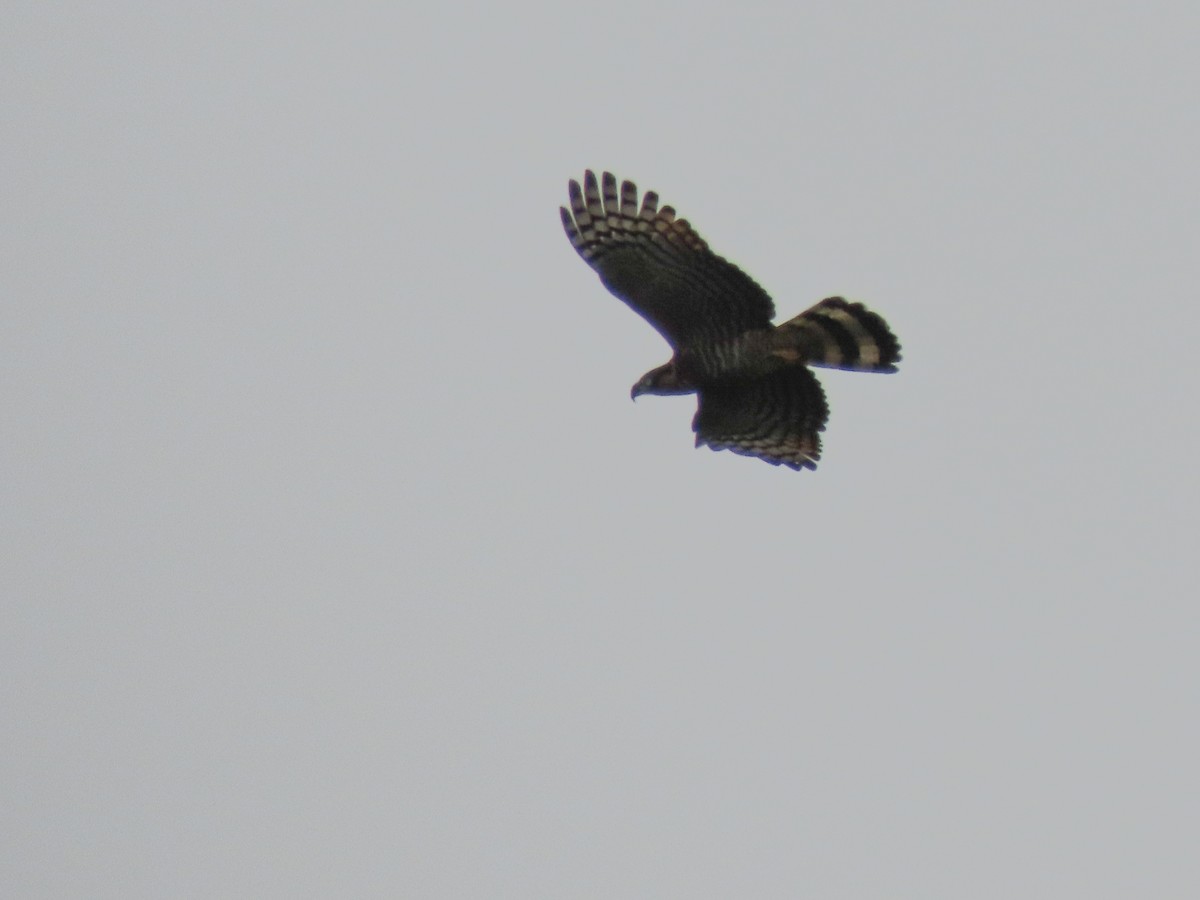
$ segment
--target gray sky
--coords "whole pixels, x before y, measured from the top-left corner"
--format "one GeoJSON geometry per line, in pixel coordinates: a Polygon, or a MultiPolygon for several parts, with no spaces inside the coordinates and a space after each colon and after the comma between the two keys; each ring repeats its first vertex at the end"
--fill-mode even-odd
{"type": "Polygon", "coordinates": [[[9,897],[1024,898],[1183,896],[1197,887],[1200,630],[1196,593],[1200,173],[1194,3],[858,3],[773,7],[527,4],[414,13],[368,4],[10,4],[0,44],[5,130],[2,295],[4,600],[0,644],[4,733],[0,893],[9,897]],[[905,349],[900,375],[822,374],[832,410],[821,468],[802,474],[691,446],[692,398],[628,398],[630,384],[669,353],[659,336],[605,291],[568,246],[557,219],[568,181],[590,165],[653,189],[771,292],[785,317],[832,293],[865,301],[889,318],[905,349]]]}

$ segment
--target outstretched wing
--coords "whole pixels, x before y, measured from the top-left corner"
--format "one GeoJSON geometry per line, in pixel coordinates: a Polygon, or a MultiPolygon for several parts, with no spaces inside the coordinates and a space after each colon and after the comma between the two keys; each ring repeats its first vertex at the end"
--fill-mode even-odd
{"type": "Polygon", "coordinates": [[[821,449],[819,432],[823,430],[828,417],[828,409],[822,389],[813,373],[803,366],[790,366],[762,378],[721,381],[701,387],[698,392],[699,406],[693,422],[697,446],[707,445],[715,450],[727,449],[739,454],[758,457],[774,465],[784,465],[794,469],[815,468],[821,449]]]}
{"type": "Polygon", "coordinates": [[[572,179],[569,184],[570,210],[561,207],[562,224],[575,250],[598,274],[606,287],[646,320],[677,350],[687,346],[722,342],[753,329],[769,327],[775,311],[769,295],[739,268],[713,253],[685,219],[677,219],[671,206],[659,207],[655,192],[645,192],[639,212],[637,187],[631,181],[622,182],[619,195],[615,176],[605,171],[602,176],[602,191],[592,170],[585,173],[583,186],[572,179]]]}

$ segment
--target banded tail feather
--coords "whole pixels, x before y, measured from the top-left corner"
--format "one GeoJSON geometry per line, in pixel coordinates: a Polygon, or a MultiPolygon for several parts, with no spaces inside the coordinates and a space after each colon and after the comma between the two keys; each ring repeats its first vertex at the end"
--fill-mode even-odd
{"type": "Polygon", "coordinates": [[[796,317],[777,326],[774,332],[775,354],[789,360],[796,359],[810,365],[874,372],[896,372],[896,364],[901,359],[898,341],[882,317],[856,302],[852,303],[841,297],[832,297],[821,301],[796,317]]]}

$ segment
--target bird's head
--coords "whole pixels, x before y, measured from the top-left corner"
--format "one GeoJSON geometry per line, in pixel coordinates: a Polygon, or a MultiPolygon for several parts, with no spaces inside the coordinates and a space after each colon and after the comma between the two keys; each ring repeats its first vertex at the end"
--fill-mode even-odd
{"type": "Polygon", "coordinates": [[[668,363],[646,373],[635,383],[631,390],[631,400],[643,394],[673,395],[691,393],[696,389],[682,380],[673,364],[668,363]]]}

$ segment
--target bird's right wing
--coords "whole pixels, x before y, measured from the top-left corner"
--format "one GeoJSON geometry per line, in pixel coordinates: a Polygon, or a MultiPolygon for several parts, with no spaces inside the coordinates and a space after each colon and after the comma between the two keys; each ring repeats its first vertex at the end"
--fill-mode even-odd
{"type": "Polygon", "coordinates": [[[703,239],[667,205],[659,209],[657,193],[646,191],[639,211],[637,187],[630,180],[621,183],[619,195],[615,176],[605,171],[602,176],[602,190],[593,171],[586,171],[582,187],[572,179],[569,184],[570,210],[561,207],[562,224],[575,250],[599,275],[606,287],[658,330],[675,349],[730,340],[750,330],[768,328],[774,315],[773,302],[764,290],[736,266],[711,252],[703,239]]]}
{"type": "Polygon", "coordinates": [[[698,392],[698,409],[693,422],[697,446],[707,445],[715,450],[727,449],[743,455],[758,457],[774,465],[784,465],[793,469],[815,468],[821,449],[819,432],[823,430],[828,417],[828,409],[823,391],[814,374],[804,366],[788,366],[764,377],[749,379],[730,379],[701,387],[698,392]]]}

